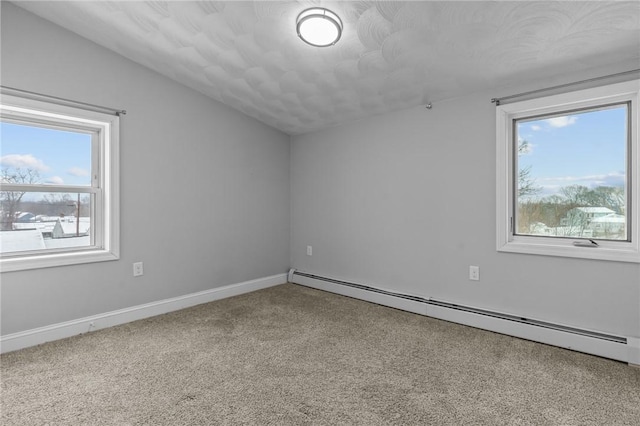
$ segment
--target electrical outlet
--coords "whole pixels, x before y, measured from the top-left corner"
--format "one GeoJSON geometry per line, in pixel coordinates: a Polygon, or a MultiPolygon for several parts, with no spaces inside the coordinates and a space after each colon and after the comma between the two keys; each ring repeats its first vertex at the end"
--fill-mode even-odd
{"type": "Polygon", "coordinates": [[[469,280],[479,281],[480,279],[480,275],[479,266],[469,266],[469,280]]]}
{"type": "Polygon", "coordinates": [[[312,256],[312,246],[307,246],[306,253],[308,256],[312,256]]]}
{"type": "Polygon", "coordinates": [[[137,263],[133,263],[133,277],[142,276],[144,272],[143,269],[143,262],[135,262],[137,263]]]}

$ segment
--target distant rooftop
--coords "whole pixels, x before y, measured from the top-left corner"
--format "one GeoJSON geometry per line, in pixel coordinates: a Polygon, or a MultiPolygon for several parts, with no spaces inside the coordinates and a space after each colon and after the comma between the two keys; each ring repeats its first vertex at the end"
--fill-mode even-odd
{"type": "Polygon", "coordinates": [[[7,252],[14,252],[46,249],[41,230],[24,230],[22,231],[6,231],[0,232],[0,252],[6,253],[7,252]]]}
{"type": "Polygon", "coordinates": [[[599,213],[608,214],[615,213],[614,211],[608,208],[604,207],[576,207],[575,210],[578,210],[587,213],[599,213]]]}

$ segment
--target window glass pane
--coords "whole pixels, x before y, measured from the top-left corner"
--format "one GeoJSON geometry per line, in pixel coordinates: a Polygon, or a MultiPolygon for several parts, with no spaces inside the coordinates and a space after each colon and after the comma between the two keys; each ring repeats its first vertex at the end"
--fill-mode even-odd
{"type": "Polygon", "coordinates": [[[0,191],[0,198],[2,213],[0,228],[0,253],[5,254],[24,251],[81,247],[85,248],[91,245],[91,236],[92,198],[91,194],[57,193],[6,191],[0,191]]]}
{"type": "Polygon", "coordinates": [[[626,103],[589,110],[516,120],[514,127],[516,146],[516,160],[514,170],[515,234],[526,235],[616,240],[628,240],[627,223],[627,189],[628,107],[626,103]]]}
{"type": "Polygon", "coordinates": [[[92,160],[91,156],[92,140],[92,134],[76,131],[69,131],[3,121],[0,125],[0,163],[3,183],[26,183],[91,186],[91,170],[92,160]]]}

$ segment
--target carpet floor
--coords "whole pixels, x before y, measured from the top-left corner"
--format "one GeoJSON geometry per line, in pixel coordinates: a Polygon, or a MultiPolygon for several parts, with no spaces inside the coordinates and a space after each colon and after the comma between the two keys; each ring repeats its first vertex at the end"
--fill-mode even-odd
{"type": "Polygon", "coordinates": [[[417,315],[292,284],[283,285],[2,355],[1,359],[1,424],[8,425],[405,425],[640,425],[640,369],[617,362],[417,315]]]}

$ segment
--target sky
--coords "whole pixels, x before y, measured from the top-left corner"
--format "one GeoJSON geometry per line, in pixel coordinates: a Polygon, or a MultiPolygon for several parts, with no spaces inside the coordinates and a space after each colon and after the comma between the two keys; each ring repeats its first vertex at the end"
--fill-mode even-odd
{"type": "Polygon", "coordinates": [[[91,186],[91,134],[72,132],[0,122],[0,165],[1,169],[10,168],[35,169],[40,175],[40,184],[59,184],[91,186]]]}
{"type": "Polygon", "coordinates": [[[525,140],[529,143],[527,151],[518,156],[518,168],[530,167],[532,177],[535,181],[535,186],[542,188],[538,196],[556,195],[562,186],[579,185],[591,188],[599,186],[624,186],[626,181],[626,165],[627,133],[626,129],[627,111],[625,105],[618,105],[608,109],[582,112],[544,119],[522,120],[517,122],[517,136],[520,141],[525,140]]]}

